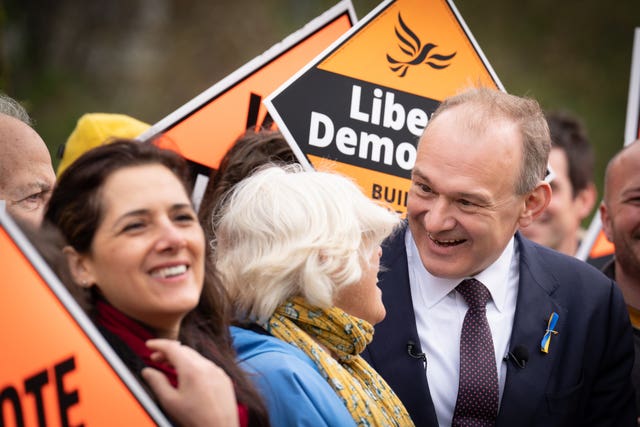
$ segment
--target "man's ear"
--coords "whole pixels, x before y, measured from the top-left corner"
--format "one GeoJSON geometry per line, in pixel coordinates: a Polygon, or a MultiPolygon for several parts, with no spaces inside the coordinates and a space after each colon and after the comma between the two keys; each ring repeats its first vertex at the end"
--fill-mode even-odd
{"type": "Polygon", "coordinates": [[[525,206],[520,216],[519,223],[519,227],[522,228],[531,224],[544,210],[550,203],[552,191],[548,182],[540,181],[536,187],[536,188],[526,195],[524,202],[525,206]]]}
{"type": "Polygon", "coordinates": [[[589,183],[587,187],[580,191],[576,195],[573,202],[574,206],[574,211],[579,219],[581,221],[588,216],[592,211],[596,203],[597,193],[596,187],[594,183],[589,183]]]}
{"type": "Polygon", "coordinates": [[[606,204],[602,201],[599,207],[601,219],[602,230],[609,241],[609,242],[613,243],[613,238],[611,221],[606,204]]]}
{"type": "Polygon", "coordinates": [[[63,251],[66,258],[72,278],[77,285],[84,288],[89,288],[95,284],[95,277],[94,277],[91,263],[87,256],[79,253],[71,246],[64,246],[63,251]]]}

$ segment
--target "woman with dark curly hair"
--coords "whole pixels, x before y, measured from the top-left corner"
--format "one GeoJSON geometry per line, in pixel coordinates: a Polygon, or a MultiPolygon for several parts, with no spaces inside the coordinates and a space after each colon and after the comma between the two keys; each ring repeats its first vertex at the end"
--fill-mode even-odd
{"type": "Polygon", "coordinates": [[[213,272],[208,268],[204,235],[189,197],[188,171],[184,160],[175,153],[134,141],[119,140],[86,152],[63,172],[54,190],[44,219],[58,228],[67,242],[64,250],[74,285],[82,288],[85,299],[82,303],[90,316],[122,359],[143,384],[147,383],[163,409],[178,425],[267,426],[268,421],[265,410],[251,384],[236,363],[228,328],[229,314],[227,295],[213,272]]]}

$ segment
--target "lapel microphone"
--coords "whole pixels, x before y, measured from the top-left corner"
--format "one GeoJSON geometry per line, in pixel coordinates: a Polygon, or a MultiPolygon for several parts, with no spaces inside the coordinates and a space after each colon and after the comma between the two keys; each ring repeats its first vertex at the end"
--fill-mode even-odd
{"type": "Polygon", "coordinates": [[[511,360],[516,366],[520,368],[524,368],[529,358],[529,354],[528,350],[525,346],[521,345],[517,345],[513,350],[509,352],[503,359],[505,361],[511,360]]]}
{"type": "Polygon", "coordinates": [[[416,348],[417,347],[414,341],[410,340],[407,343],[407,352],[410,357],[417,359],[421,359],[425,364],[425,366],[427,362],[426,355],[424,352],[418,352],[416,348]]]}

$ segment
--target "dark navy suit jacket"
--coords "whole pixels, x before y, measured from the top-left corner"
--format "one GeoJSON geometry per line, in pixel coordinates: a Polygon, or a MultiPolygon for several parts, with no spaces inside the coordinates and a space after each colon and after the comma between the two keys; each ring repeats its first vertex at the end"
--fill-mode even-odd
{"type": "MultiPolygon", "coordinates": [[[[630,378],[634,357],[631,327],[621,293],[613,282],[594,268],[579,260],[558,253],[531,242],[517,233],[516,239],[520,255],[518,296],[510,347],[525,346],[530,355],[523,369],[508,361],[506,381],[496,426],[631,426],[636,426],[633,389],[630,378]],[[540,343],[546,329],[549,317],[554,311],[560,316],[547,354],[540,351],[540,343]]],[[[422,360],[409,356],[406,345],[410,340],[417,344],[413,354],[421,352],[410,291],[407,260],[404,238],[406,226],[384,242],[379,281],[387,311],[386,319],[375,327],[374,339],[362,355],[385,379],[403,402],[417,427],[438,426],[422,360]]]]}

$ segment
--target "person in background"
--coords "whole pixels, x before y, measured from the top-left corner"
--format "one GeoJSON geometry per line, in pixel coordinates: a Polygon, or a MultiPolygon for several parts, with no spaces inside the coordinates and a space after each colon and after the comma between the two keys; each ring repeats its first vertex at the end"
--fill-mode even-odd
{"type": "Polygon", "coordinates": [[[272,424],[280,426],[347,426],[413,426],[412,421],[398,398],[385,382],[359,355],[372,338],[373,328],[385,315],[380,292],[376,285],[381,252],[380,243],[399,223],[398,215],[367,198],[353,182],[341,175],[312,171],[303,171],[300,165],[291,165],[285,168],[272,167],[261,170],[237,184],[223,204],[215,223],[215,259],[217,269],[233,303],[235,319],[241,326],[232,328],[232,334],[239,358],[247,369],[251,370],[267,402],[272,424]]]}
{"type": "Polygon", "coordinates": [[[285,164],[298,163],[295,155],[282,135],[280,131],[264,129],[256,131],[250,129],[238,138],[227,152],[221,161],[219,168],[211,173],[210,178],[203,196],[198,214],[208,241],[213,238],[213,231],[212,218],[216,216],[222,197],[239,182],[261,166],[267,164],[285,164]]]}
{"type": "Polygon", "coordinates": [[[25,109],[16,101],[4,94],[0,93],[0,200],[5,200],[5,208],[10,215],[22,223],[33,225],[40,225],[45,207],[55,182],[55,176],[49,152],[45,143],[35,130],[31,126],[31,121],[25,109]]]}
{"type": "Polygon", "coordinates": [[[534,222],[521,230],[522,234],[535,242],[569,255],[576,255],[583,232],[581,222],[590,215],[596,203],[597,191],[593,180],[594,162],[594,153],[583,125],[574,115],[566,112],[550,112],[545,115],[550,131],[552,145],[549,157],[549,163],[555,175],[551,182],[552,194],[550,204],[534,222]]]}
{"type": "Polygon", "coordinates": [[[623,294],[632,323],[634,336],[635,358],[632,375],[632,380],[636,390],[636,411],[640,417],[640,172],[640,140],[637,140],[625,147],[611,159],[606,169],[604,185],[604,195],[600,210],[603,230],[608,240],[615,244],[614,258],[603,269],[606,275],[616,281],[623,294]]]}
{"type": "Polygon", "coordinates": [[[134,138],[140,135],[151,126],[128,115],[112,113],[85,113],[79,119],[64,145],[60,147],[60,161],[55,175],[60,176],[65,169],[82,154],[89,149],[97,147],[117,138],[134,138]]]}
{"type": "MultiPolygon", "coordinates": [[[[0,169],[0,200],[5,200],[7,212],[23,224],[39,225],[47,202],[56,179],[49,152],[44,142],[32,127],[32,122],[27,112],[18,102],[0,92],[0,169]]],[[[148,129],[149,125],[126,115],[105,113],[89,113],[82,116],[66,142],[61,148],[60,161],[57,171],[57,177],[80,155],[89,149],[102,144],[113,138],[133,138],[148,129]]]]}
{"type": "Polygon", "coordinates": [[[134,375],[148,384],[165,412],[180,425],[268,426],[268,419],[257,393],[235,360],[228,329],[228,302],[224,290],[207,264],[204,235],[189,198],[186,163],[177,154],[131,140],[118,140],[85,152],[62,173],[53,192],[45,214],[46,221],[59,229],[67,244],[63,249],[74,284],[82,290],[88,314],[134,375]]]}
{"type": "Polygon", "coordinates": [[[545,210],[551,197],[551,187],[544,180],[551,143],[547,123],[537,101],[486,88],[471,88],[444,100],[432,116],[419,141],[408,198],[408,226],[384,242],[382,263],[386,268],[378,275],[388,316],[377,326],[373,341],[362,354],[402,399],[416,425],[424,426],[635,426],[634,393],[630,378],[633,361],[632,334],[622,295],[614,282],[586,263],[529,241],[518,230],[529,225],[545,210]]]}

